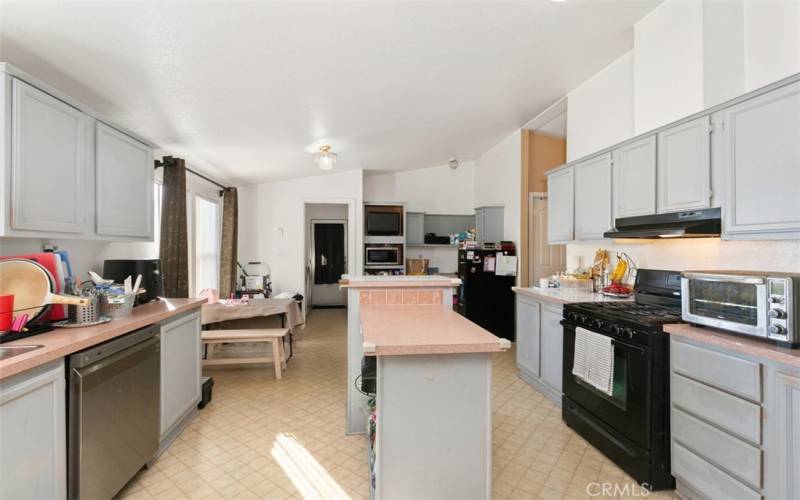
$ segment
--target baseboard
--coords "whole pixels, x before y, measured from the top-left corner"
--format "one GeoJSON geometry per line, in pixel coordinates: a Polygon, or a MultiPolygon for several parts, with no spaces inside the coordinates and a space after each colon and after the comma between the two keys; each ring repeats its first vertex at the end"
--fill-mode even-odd
{"type": "Polygon", "coordinates": [[[346,309],[347,305],[313,305],[311,310],[318,309],[346,309]]]}
{"type": "Polygon", "coordinates": [[[525,370],[519,367],[518,376],[530,385],[536,390],[545,396],[560,408],[562,404],[562,395],[550,386],[525,370]]]}
{"type": "Polygon", "coordinates": [[[146,467],[150,467],[157,459],[177,438],[180,434],[197,415],[200,411],[197,406],[200,401],[199,399],[172,427],[163,437],[160,441],[158,450],[152,458],[146,463],[146,467]]]}

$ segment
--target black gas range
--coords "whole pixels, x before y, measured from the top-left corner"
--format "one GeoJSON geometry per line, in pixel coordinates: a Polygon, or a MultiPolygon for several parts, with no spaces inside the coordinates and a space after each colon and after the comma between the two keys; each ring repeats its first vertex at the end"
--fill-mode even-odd
{"type": "Polygon", "coordinates": [[[669,341],[662,328],[664,324],[681,322],[680,272],[639,269],[634,288],[634,301],[621,301],[566,304],[564,308],[563,390],[562,415],[566,423],[641,484],[653,490],[674,488],[674,480],[670,474],[669,441],[669,341]],[[612,338],[614,364],[611,395],[599,390],[573,374],[576,331],[577,327],[612,338]]]}

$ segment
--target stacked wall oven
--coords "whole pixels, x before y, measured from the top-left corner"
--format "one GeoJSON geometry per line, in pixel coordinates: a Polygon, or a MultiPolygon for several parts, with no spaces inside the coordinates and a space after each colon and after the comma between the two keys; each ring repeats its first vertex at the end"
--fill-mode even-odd
{"type": "Polygon", "coordinates": [[[661,325],[681,322],[680,272],[644,270],[638,272],[635,287],[635,301],[565,304],[564,310],[563,388],[562,415],[566,423],[641,484],[653,490],[674,488],[674,480],[670,473],[669,392],[669,341],[661,325]],[[611,394],[597,389],[573,373],[576,341],[576,331],[580,328],[610,338],[613,349],[613,365],[611,394]]]}

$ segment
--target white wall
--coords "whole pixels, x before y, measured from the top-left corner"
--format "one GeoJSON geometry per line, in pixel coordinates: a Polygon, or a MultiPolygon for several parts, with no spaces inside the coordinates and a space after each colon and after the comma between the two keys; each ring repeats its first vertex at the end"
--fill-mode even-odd
{"type": "Polygon", "coordinates": [[[474,213],[474,178],[475,162],[465,161],[455,171],[447,165],[376,175],[368,175],[364,177],[364,194],[365,202],[399,202],[406,203],[406,210],[414,212],[425,212],[431,214],[459,214],[470,215],[474,213]]]}
{"type": "Polygon", "coordinates": [[[567,161],[572,161],[634,136],[634,114],[633,110],[634,90],[633,84],[634,58],[633,51],[630,51],[569,93],[567,97],[567,161]]]}
{"type": "Polygon", "coordinates": [[[743,3],[744,55],[745,79],[746,90],[752,90],[800,71],[800,1],[738,1],[743,3]]]}
{"type": "Polygon", "coordinates": [[[696,1],[691,2],[668,0],[655,9],[637,23],[634,28],[634,84],[635,88],[634,105],[634,127],[637,135],[703,109],[703,3],[696,1]]]}
{"type": "Polygon", "coordinates": [[[521,189],[521,130],[516,130],[498,144],[482,155],[476,163],[474,173],[474,207],[497,205],[504,205],[504,239],[512,241],[519,244],[520,231],[521,189]]]}
{"type": "Polygon", "coordinates": [[[360,269],[363,251],[363,170],[353,170],[310,177],[249,186],[240,189],[239,259],[243,261],[263,261],[269,264],[272,272],[273,288],[274,292],[291,291],[303,292],[304,286],[304,252],[305,228],[304,203],[317,203],[352,202],[354,208],[353,221],[348,226],[348,246],[353,249],[349,265],[351,269],[360,269]]]}

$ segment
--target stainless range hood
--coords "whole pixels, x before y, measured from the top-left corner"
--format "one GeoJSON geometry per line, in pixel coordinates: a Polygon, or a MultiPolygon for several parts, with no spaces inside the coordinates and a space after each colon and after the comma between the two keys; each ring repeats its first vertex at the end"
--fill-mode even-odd
{"type": "Polygon", "coordinates": [[[615,220],[616,229],[604,233],[604,238],[637,238],[646,239],[716,237],[720,236],[721,230],[721,208],[710,208],[712,209],[697,210],[654,215],[620,218],[615,220]]]}

